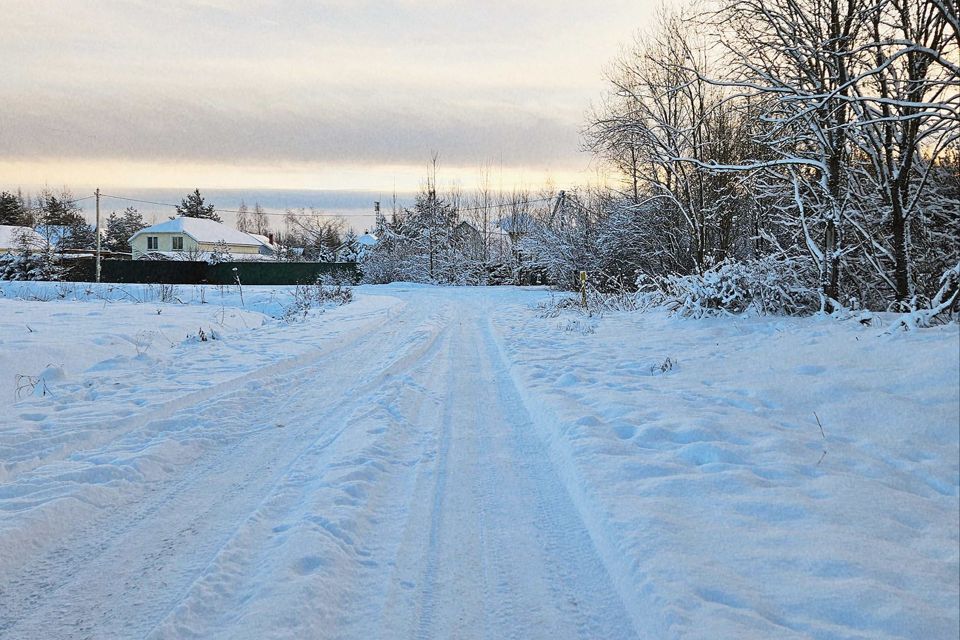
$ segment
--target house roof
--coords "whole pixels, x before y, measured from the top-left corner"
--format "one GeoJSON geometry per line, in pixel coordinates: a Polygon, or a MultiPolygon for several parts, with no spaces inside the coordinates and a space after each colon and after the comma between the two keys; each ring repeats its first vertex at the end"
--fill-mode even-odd
{"type": "Polygon", "coordinates": [[[250,234],[242,232],[226,225],[207,219],[179,217],[140,230],[131,237],[130,241],[142,234],[171,233],[179,233],[189,236],[199,243],[216,243],[222,241],[229,245],[254,246],[265,244],[250,234]]]}
{"type": "Polygon", "coordinates": [[[357,242],[362,246],[371,246],[376,245],[378,241],[376,237],[369,233],[365,233],[357,238],[357,242]]]}
{"type": "Polygon", "coordinates": [[[35,248],[46,248],[46,240],[39,234],[30,227],[5,225],[0,225],[0,248],[15,248],[19,246],[19,241],[21,234],[26,234],[29,239],[31,246],[35,248]]]}
{"type": "Polygon", "coordinates": [[[248,234],[260,243],[266,247],[273,249],[275,248],[275,244],[272,244],[269,237],[264,235],[256,234],[248,234]]]}

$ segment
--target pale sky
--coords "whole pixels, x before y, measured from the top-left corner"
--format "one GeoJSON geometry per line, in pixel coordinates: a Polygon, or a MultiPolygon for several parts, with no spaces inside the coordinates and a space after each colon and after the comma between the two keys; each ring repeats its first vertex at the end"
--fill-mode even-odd
{"type": "Polygon", "coordinates": [[[432,152],[439,152],[441,177],[470,186],[485,165],[503,186],[582,183],[592,174],[589,155],[578,150],[587,112],[604,91],[603,71],[624,44],[651,21],[656,0],[548,0],[465,2],[450,0],[292,0],[288,2],[240,0],[0,0],[0,188],[41,186],[180,187],[327,189],[413,189],[421,182],[432,152]]]}

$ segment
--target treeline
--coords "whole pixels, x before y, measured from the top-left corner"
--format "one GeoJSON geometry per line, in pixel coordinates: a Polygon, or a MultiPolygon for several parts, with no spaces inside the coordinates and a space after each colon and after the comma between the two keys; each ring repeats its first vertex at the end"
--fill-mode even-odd
{"type": "Polygon", "coordinates": [[[95,230],[86,220],[72,193],[65,188],[58,192],[44,190],[35,196],[21,193],[18,189],[15,193],[8,191],[0,191],[0,225],[9,225],[33,228],[44,237],[50,247],[61,250],[87,249],[95,244],[95,230]]]}
{"type": "Polygon", "coordinates": [[[536,194],[520,189],[508,193],[493,189],[485,177],[478,188],[469,192],[453,186],[443,193],[438,190],[436,177],[437,159],[434,155],[431,169],[412,206],[399,208],[394,205],[389,213],[379,213],[373,232],[378,240],[376,245],[364,254],[362,267],[365,280],[374,284],[399,280],[464,285],[513,283],[522,280],[525,270],[529,273],[533,266],[530,256],[523,253],[520,242],[546,214],[553,199],[552,189],[536,194]]]}
{"type": "MultiPolygon", "coordinates": [[[[25,194],[20,190],[0,192],[0,225],[20,226],[35,230],[45,241],[51,251],[56,252],[93,250],[96,245],[96,229],[86,219],[76,197],[69,189],[64,188],[57,192],[46,189],[35,195],[25,194]]],[[[112,211],[104,219],[103,231],[101,239],[102,248],[108,251],[123,253],[130,253],[129,238],[139,230],[147,226],[142,214],[136,207],[128,207],[120,212],[112,211]]]]}
{"type": "Polygon", "coordinates": [[[610,90],[586,127],[587,146],[619,174],[623,187],[589,205],[576,224],[597,226],[591,243],[597,268],[652,276],[704,274],[732,261],[752,265],[756,278],[789,276],[791,286],[814,290],[820,308],[852,304],[875,308],[912,308],[938,299],[945,276],[956,278],[960,229],[960,36],[955,2],[936,0],[878,0],[867,4],[849,0],[722,0],[715,10],[664,11],[650,34],[640,38],[616,60],[609,73],[610,90]],[[624,251],[603,251],[604,236],[621,246],[624,251]]]}
{"type": "Polygon", "coordinates": [[[480,189],[477,193],[438,195],[435,180],[428,179],[414,206],[378,223],[380,242],[364,263],[365,276],[372,281],[408,280],[468,284],[517,279],[522,272],[539,272],[558,287],[578,287],[577,273],[587,270],[593,288],[623,291],[651,288],[699,297],[705,305],[741,307],[755,301],[769,312],[798,313],[844,307],[908,310],[955,302],[960,265],[960,36],[955,3],[938,0],[880,0],[866,4],[848,0],[723,0],[712,9],[662,10],[654,27],[625,50],[608,71],[609,90],[584,128],[585,146],[613,173],[614,186],[511,198],[480,189]]]}

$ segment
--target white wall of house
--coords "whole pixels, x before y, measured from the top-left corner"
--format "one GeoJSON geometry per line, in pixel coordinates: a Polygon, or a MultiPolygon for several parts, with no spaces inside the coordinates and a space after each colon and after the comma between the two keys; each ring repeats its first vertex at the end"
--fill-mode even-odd
{"type": "Polygon", "coordinates": [[[148,234],[144,233],[136,236],[131,243],[133,258],[136,259],[141,257],[152,251],[171,252],[177,251],[192,252],[196,253],[200,250],[197,242],[192,238],[181,233],[158,233],[148,234]],[[182,248],[174,248],[174,238],[178,238],[182,244],[182,248]],[[150,246],[150,239],[155,239],[157,246],[150,246]]]}
{"type": "MultiPolygon", "coordinates": [[[[156,233],[141,233],[134,238],[131,245],[134,260],[154,251],[165,252],[183,252],[187,254],[207,253],[212,252],[216,249],[216,243],[199,243],[186,234],[178,233],[160,232],[156,233]],[[149,238],[156,238],[156,246],[149,247],[149,238]],[[179,239],[182,244],[182,248],[175,248],[175,239],[179,239]]],[[[259,245],[228,245],[229,250],[232,255],[249,254],[256,254],[260,252],[259,245]]]]}

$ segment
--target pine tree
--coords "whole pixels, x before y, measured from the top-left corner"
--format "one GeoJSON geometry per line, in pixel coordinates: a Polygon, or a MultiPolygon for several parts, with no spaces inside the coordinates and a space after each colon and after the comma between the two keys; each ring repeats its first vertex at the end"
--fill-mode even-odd
{"type": "Polygon", "coordinates": [[[86,221],[82,215],[78,214],[71,217],[66,227],[66,233],[62,236],[58,245],[58,249],[86,250],[95,248],[96,242],[96,232],[93,226],[86,221]]]}
{"type": "Polygon", "coordinates": [[[48,243],[55,246],[58,251],[70,249],[92,249],[95,244],[95,233],[93,227],[85,219],[80,209],[73,201],[73,196],[65,190],[58,196],[48,192],[41,197],[42,207],[42,215],[41,224],[48,243]]]}
{"type": "Polygon", "coordinates": [[[324,261],[336,261],[337,252],[341,245],[341,239],[337,229],[332,226],[327,226],[323,233],[321,241],[323,249],[324,261]]]}
{"type": "Polygon", "coordinates": [[[215,206],[212,204],[205,204],[204,199],[200,194],[199,189],[195,189],[195,191],[182,200],[181,204],[176,207],[178,216],[213,220],[216,222],[221,222],[221,218],[215,213],[215,206]]]}
{"type": "Polygon", "coordinates": [[[109,215],[106,226],[105,243],[108,250],[118,252],[131,252],[129,240],[136,232],[147,226],[143,219],[142,214],[134,207],[128,207],[120,216],[114,212],[109,215]]]}
{"type": "Polygon", "coordinates": [[[18,196],[4,190],[0,195],[0,225],[25,226],[27,223],[23,202],[18,196]]]}
{"type": "Polygon", "coordinates": [[[360,247],[357,235],[351,227],[346,234],[338,252],[338,261],[343,262],[357,262],[359,257],[360,247]]]}
{"type": "Polygon", "coordinates": [[[57,260],[51,248],[47,246],[40,248],[36,246],[35,241],[28,233],[21,233],[16,236],[17,248],[16,253],[8,253],[0,257],[0,280],[33,280],[52,281],[61,280],[64,270],[57,260]]]}

